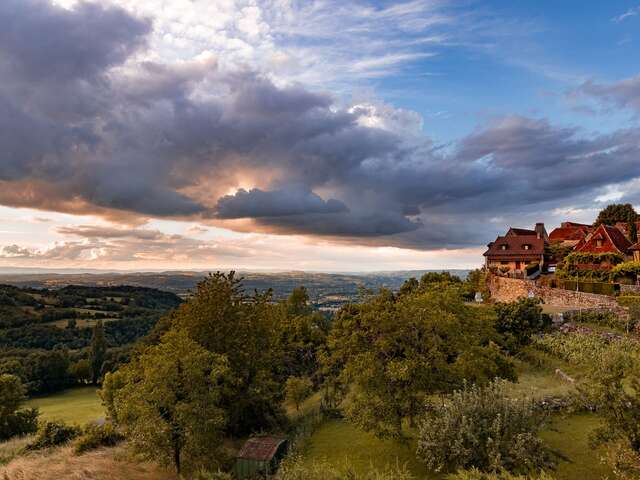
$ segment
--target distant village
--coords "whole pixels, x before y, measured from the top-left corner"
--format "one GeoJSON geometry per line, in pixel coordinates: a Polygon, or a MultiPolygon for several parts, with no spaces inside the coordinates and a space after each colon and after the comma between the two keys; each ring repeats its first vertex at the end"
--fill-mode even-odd
{"type": "Polygon", "coordinates": [[[488,248],[484,254],[486,270],[494,275],[532,280],[544,275],[552,275],[557,277],[583,281],[631,284],[637,284],[640,272],[640,239],[637,233],[640,229],[640,221],[607,224],[591,225],[566,221],[549,233],[543,223],[538,223],[531,229],[510,227],[505,234],[488,244],[488,248]]]}

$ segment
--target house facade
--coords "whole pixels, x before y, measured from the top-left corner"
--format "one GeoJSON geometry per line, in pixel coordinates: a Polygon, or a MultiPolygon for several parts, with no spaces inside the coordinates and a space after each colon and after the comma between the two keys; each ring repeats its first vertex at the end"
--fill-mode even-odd
{"type": "Polygon", "coordinates": [[[630,255],[630,248],[632,244],[622,231],[617,227],[606,225],[600,225],[577,244],[574,250],[578,252],[599,254],[597,253],[613,253],[620,254],[626,257],[630,255]]]}
{"type": "Polygon", "coordinates": [[[538,272],[545,266],[545,249],[550,240],[543,223],[538,223],[533,230],[514,228],[510,228],[504,236],[497,237],[495,241],[488,244],[488,250],[484,253],[485,265],[488,270],[513,275],[526,275],[526,266],[538,262],[538,272]]]}

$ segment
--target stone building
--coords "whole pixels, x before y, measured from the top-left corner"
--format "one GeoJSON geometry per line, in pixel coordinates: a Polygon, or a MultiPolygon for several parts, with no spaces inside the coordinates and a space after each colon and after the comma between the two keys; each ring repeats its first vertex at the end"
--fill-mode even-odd
{"type": "Polygon", "coordinates": [[[510,228],[504,236],[497,237],[495,241],[488,244],[488,249],[484,254],[486,267],[489,271],[498,272],[513,276],[527,276],[526,269],[527,265],[538,263],[537,272],[541,271],[545,265],[545,248],[548,244],[549,238],[543,223],[537,223],[533,230],[516,228],[510,228]]]}

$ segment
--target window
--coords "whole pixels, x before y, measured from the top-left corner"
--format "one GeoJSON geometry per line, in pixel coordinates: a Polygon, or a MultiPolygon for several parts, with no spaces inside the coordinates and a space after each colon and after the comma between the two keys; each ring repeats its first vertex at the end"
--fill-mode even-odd
{"type": "Polygon", "coordinates": [[[596,242],[597,247],[599,248],[603,246],[603,240],[601,239],[597,239],[596,242]]]}
{"type": "Polygon", "coordinates": [[[531,245],[527,244],[524,244],[523,247],[524,250],[529,250],[531,249],[531,245]]]}
{"type": "Polygon", "coordinates": [[[507,261],[501,261],[500,264],[503,265],[509,265],[509,262],[507,261]]]}
{"type": "Polygon", "coordinates": [[[505,244],[503,244],[500,246],[501,250],[507,250],[508,246],[505,244]]]}

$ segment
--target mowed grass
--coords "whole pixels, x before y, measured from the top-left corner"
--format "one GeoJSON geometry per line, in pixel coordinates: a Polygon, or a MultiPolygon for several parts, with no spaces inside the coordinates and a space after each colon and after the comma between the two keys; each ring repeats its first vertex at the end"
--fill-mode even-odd
{"type": "Polygon", "coordinates": [[[374,435],[361,431],[345,420],[331,420],[322,425],[313,435],[309,445],[304,454],[305,461],[312,462],[326,461],[337,466],[348,464],[357,471],[362,472],[370,471],[371,467],[381,470],[398,465],[404,466],[418,478],[423,479],[436,479],[443,478],[429,473],[417,459],[415,454],[416,448],[415,440],[404,443],[392,440],[378,440],[374,435]]]}
{"type": "Polygon", "coordinates": [[[41,418],[48,420],[58,420],[70,423],[81,425],[98,420],[104,417],[105,412],[100,399],[97,393],[97,388],[92,386],[80,387],[71,389],[45,397],[36,397],[25,402],[25,406],[38,408],[41,414],[41,418]]]}
{"type": "Polygon", "coordinates": [[[568,460],[561,460],[552,475],[558,480],[576,480],[613,478],[612,471],[600,461],[604,452],[602,448],[591,449],[589,445],[589,437],[592,431],[599,426],[600,420],[594,414],[577,414],[568,417],[558,416],[553,420],[550,428],[541,433],[541,437],[545,440],[550,447],[560,452],[568,460]]]}

